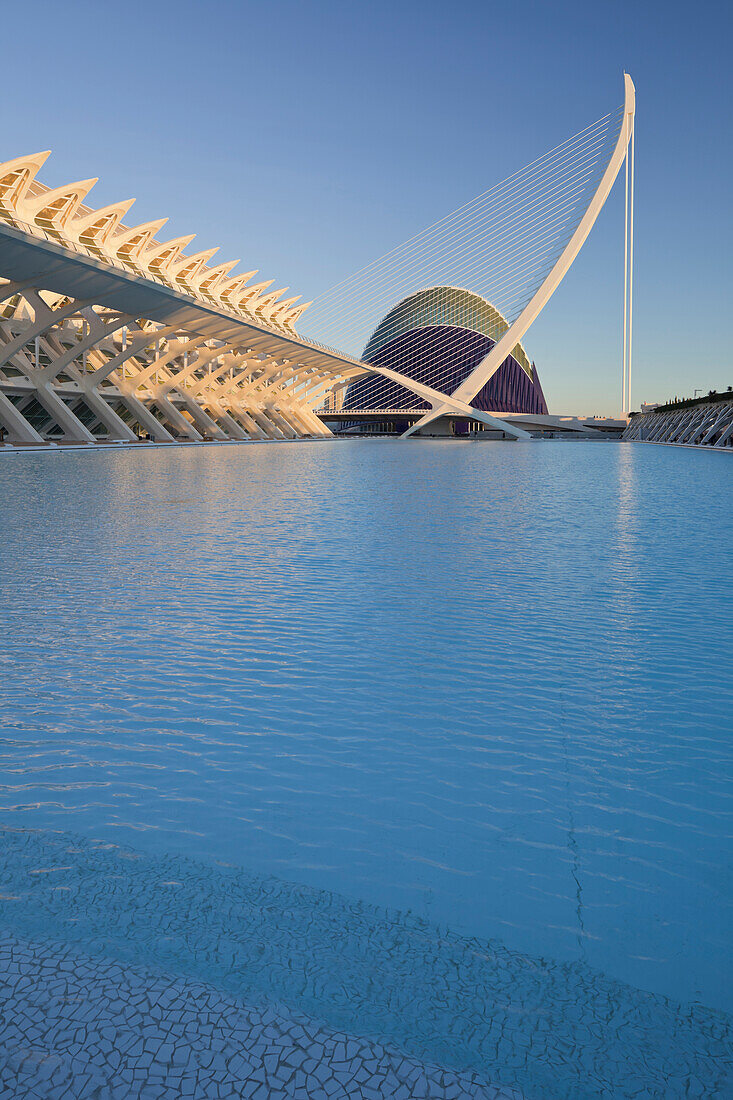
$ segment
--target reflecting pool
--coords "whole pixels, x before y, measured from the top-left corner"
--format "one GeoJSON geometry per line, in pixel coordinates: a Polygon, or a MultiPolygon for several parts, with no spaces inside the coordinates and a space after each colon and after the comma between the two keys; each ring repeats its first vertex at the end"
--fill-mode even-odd
{"type": "Polygon", "coordinates": [[[0,1096],[87,1097],[356,1096],[518,1098],[732,1096],[731,896],[733,467],[727,454],[612,443],[337,440],[332,442],[1,455],[4,638],[0,654],[0,943],[0,1096]]]}

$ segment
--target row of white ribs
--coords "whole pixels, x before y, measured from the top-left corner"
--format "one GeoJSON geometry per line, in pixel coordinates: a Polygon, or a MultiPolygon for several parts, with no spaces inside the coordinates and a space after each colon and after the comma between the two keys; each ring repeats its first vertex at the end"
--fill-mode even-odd
{"type": "Polygon", "coordinates": [[[156,235],[168,221],[164,218],[128,228],[122,221],[136,200],[127,200],[94,210],[83,203],[97,179],[89,179],[50,189],[35,178],[48,157],[48,151],[3,162],[0,166],[0,218],[33,231],[39,230],[71,248],[79,247],[101,259],[145,278],[151,278],[200,300],[289,331],[310,303],[302,303],[299,296],[283,298],[289,288],[270,290],[274,279],[251,284],[255,270],[229,277],[229,273],[241,261],[235,260],[209,268],[208,263],[219,249],[214,247],[187,256],[184,251],[194,238],[192,234],[163,242],[156,241],[156,235]]]}
{"type": "Polygon", "coordinates": [[[339,373],[311,348],[296,350],[294,324],[308,304],[296,297],[282,298],[288,288],[271,291],[272,280],[252,283],[256,271],[230,276],[239,260],[208,267],[216,248],[185,255],[193,236],[155,241],[167,218],[131,227],[122,222],[134,199],[94,210],[83,203],[96,180],[86,180],[52,189],[36,179],[49,154],[41,153],[0,163],[0,222],[58,243],[141,278],[156,281],[203,304],[217,306],[255,326],[239,345],[229,344],[23,283],[16,283],[0,268],[0,339],[0,441],[4,443],[131,441],[144,437],[159,441],[237,440],[331,435],[313,411],[335,382],[343,384],[359,367],[339,373]]]}

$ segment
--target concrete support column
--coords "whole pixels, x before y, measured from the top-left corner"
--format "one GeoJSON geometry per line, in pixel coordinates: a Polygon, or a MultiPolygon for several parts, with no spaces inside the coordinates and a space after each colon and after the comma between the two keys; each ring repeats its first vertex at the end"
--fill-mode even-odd
{"type": "Polygon", "coordinates": [[[248,440],[250,437],[231,415],[222,408],[217,406],[212,406],[212,411],[215,412],[220,424],[225,428],[230,438],[241,440],[248,440]]]}
{"type": "Polygon", "coordinates": [[[307,419],[300,408],[294,405],[289,405],[286,411],[288,419],[297,429],[300,436],[312,436],[318,434],[314,429],[312,424],[308,423],[307,419]]]}
{"type": "Polygon", "coordinates": [[[726,446],[728,440],[733,434],[733,418],[730,424],[726,429],[724,429],[719,438],[713,446],[718,447],[722,447],[726,446]]]}
{"type": "Polygon", "coordinates": [[[228,438],[226,434],[222,429],[204,410],[197,402],[184,391],[176,390],[174,392],[181,398],[186,409],[190,413],[197,428],[214,439],[225,440],[228,438]]]}
{"type": "Polygon", "coordinates": [[[62,430],[66,438],[74,441],[95,442],[95,437],[73,413],[61,398],[56,393],[49,382],[37,385],[34,395],[38,401],[55,421],[62,430]]]}
{"type": "Polygon", "coordinates": [[[296,438],[300,433],[290,423],[284,414],[277,410],[272,405],[268,405],[264,408],[267,414],[281,429],[287,438],[296,438]]]}
{"type": "Polygon", "coordinates": [[[125,391],[118,385],[121,399],[130,412],[149,436],[157,442],[174,442],[175,438],[147,406],[130,391],[125,391]]]}
{"type": "Polygon", "coordinates": [[[94,387],[83,387],[82,391],[84,400],[100,421],[105,424],[112,439],[131,442],[136,441],[137,437],[130,427],[123,421],[94,387]]]}
{"type": "Polygon", "coordinates": [[[252,417],[242,407],[232,404],[230,407],[230,415],[236,418],[237,422],[241,424],[243,428],[252,438],[261,439],[269,438],[263,430],[252,417]]]}
{"type": "Polygon", "coordinates": [[[309,408],[304,406],[300,406],[299,411],[303,416],[307,423],[310,423],[312,430],[312,434],[324,437],[328,437],[333,435],[332,430],[309,408]]]}
{"type": "Polygon", "coordinates": [[[186,438],[198,442],[202,441],[202,437],[192,423],[185,418],[169,399],[163,396],[154,396],[152,400],[159,407],[162,414],[174,427],[176,430],[186,438]]]}
{"type": "Polygon", "coordinates": [[[248,414],[252,416],[265,434],[267,438],[272,439],[285,438],[285,435],[273,420],[271,420],[264,410],[250,406],[247,410],[248,414]]]}
{"type": "Polygon", "coordinates": [[[0,420],[7,433],[9,440],[13,442],[32,443],[43,443],[44,439],[31,425],[8,397],[0,391],[0,420]]]}

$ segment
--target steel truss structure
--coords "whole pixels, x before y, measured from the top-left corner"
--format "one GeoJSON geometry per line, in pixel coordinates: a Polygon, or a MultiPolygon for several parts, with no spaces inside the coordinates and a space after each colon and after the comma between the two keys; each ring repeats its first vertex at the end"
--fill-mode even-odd
{"type": "MultiPolygon", "coordinates": [[[[257,271],[231,274],[238,261],[210,266],[216,248],[187,254],[191,235],[160,242],[156,238],[166,219],[130,226],[125,223],[132,200],[96,209],[86,204],[94,179],[50,189],[36,179],[48,152],[0,163],[0,440],[17,444],[67,442],[279,439],[331,434],[314,412],[327,394],[344,388],[367,372],[400,384],[430,407],[407,435],[447,414],[464,416],[518,439],[530,437],[517,423],[473,406],[473,399],[521,340],[566,273],[590,231],[624,161],[633,134],[634,90],[630,77],[625,76],[625,99],[609,155],[600,139],[589,155],[585,137],[582,187],[574,176],[563,184],[572,197],[547,215],[526,229],[541,194],[551,193],[533,177],[511,224],[523,226],[510,240],[525,251],[535,240],[544,260],[522,260],[524,286],[532,284],[530,296],[503,329],[491,351],[451,393],[418,381],[396,368],[371,364],[302,336],[294,327],[308,306],[285,287],[272,291],[272,281],[251,282],[257,271]]],[[[424,284],[419,270],[413,291],[424,284]]]]}

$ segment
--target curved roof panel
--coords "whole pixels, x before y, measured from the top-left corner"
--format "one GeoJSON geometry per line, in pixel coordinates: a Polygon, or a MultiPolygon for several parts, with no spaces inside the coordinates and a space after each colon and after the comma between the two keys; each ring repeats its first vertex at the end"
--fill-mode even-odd
{"type": "MultiPolygon", "coordinates": [[[[480,295],[462,288],[447,286],[433,286],[409,295],[392,308],[377,327],[367,343],[362,359],[368,362],[388,343],[403,334],[417,328],[448,325],[473,331],[489,337],[495,343],[509,328],[507,321],[493,305],[480,295]]],[[[532,365],[522,345],[518,343],[511,354],[528,375],[533,378],[532,365]]]]}

